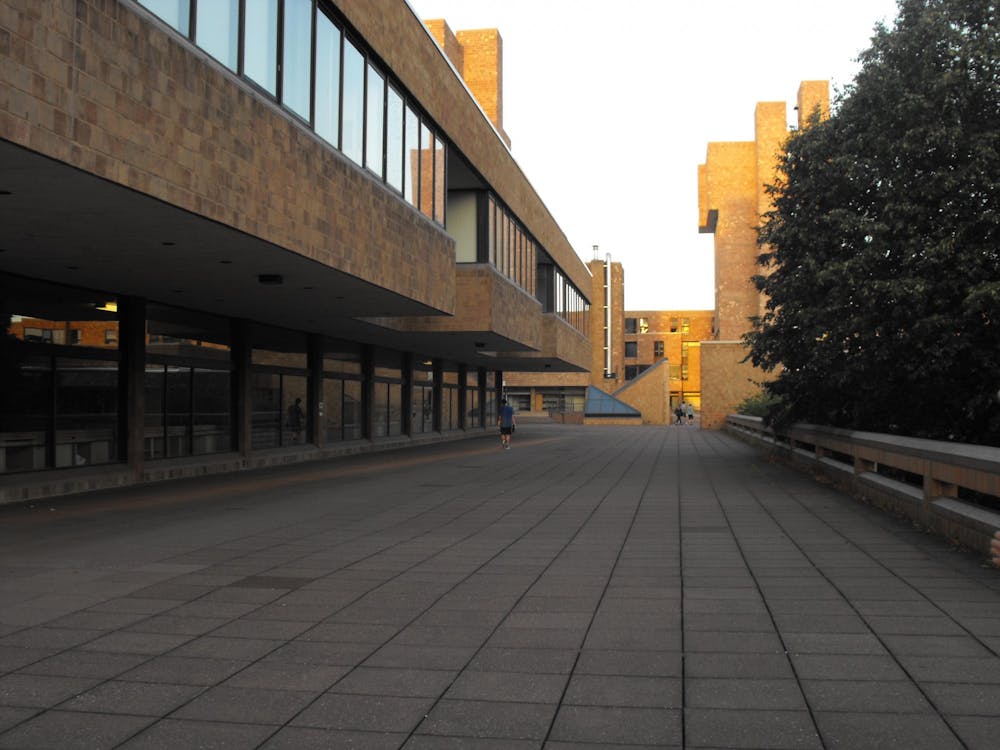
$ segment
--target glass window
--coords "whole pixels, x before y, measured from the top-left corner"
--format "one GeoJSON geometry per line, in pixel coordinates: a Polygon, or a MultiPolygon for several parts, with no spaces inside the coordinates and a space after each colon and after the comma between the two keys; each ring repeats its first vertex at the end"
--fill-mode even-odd
{"type": "Polygon", "coordinates": [[[199,46],[233,71],[238,70],[239,0],[214,0],[210,2],[201,2],[197,4],[196,30],[196,42],[199,46]]]}
{"type": "Polygon", "coordinates": [[[252,427],[251,444],[254,450],[277,447],[280,443],[281,429],[281,375],[267,372],[254,372],[251,376],[252,427]]]}
{"type": "Polygon", "coordinates": [[[488,259],[491,264],[496,264],[496,203],[491,196],[488,202],[488,239],[488,259]]]}
{"type": "Polygon", "coordinates": [[[404,177],[403,182],[404,198],[412,205],[417,206],[419,198],[419,166],[420,160],[419,137],[420,128],[418,115],[407,105],[405,117],[405,146],[406,152],[404,164],[404,177]]]}
{"type": "Polygon", "coordinates": [[[624,324],[624,329],[626,334],[636,334],[638,329],[637,324],[637,318],[626,317],[624,324]]]}
{"type": "Polygon", "coordinates": [[[152,356],[178,357],[216,360],[228,363],[230,357],[229,340],[229,322],[223,318],[173,307],[151,303],[147,307],[146,333],[147,343],[147,357],[152,356]]]}
{"type": "Polygon", "coordinates": [[[433,165],[432,161],[433,147],[433,136],[430,130],[421,122],[420,131],[420,147],[421,159],[419,181],[420,189],[419,202],[421,212],[428,217],[433,218],[433,165]]]}
{"type": "Polygon", "coordinates": [[[55,405],[55,466],[70,467],[110,463],[117,460],[118,433],[118,369],[115,361],[56,358],[55,405]]]}
{"type": "Polygon", "coordinates": [[[626,341],[624,344],[624,357],[634,358],[638,356],[637,342],[633,341],[626,341]]]}
{"type": "Polygon", "coordinates": [[[4,386],[0,391],[0,473],[37,470],[46,468],[47,433],[51,417],[52,385],[52,358],[47,356],[35,356],[26,354],[6,336],[0,336],[0,359],[7,370],[4,386]]]}
{"type": "Polygon", "coordinates": [[[190,0],[139,0],[140,4],[147,8],[183,35],[188,37],[190,30],[190,0]]]}
{"type": "Polygon", "coordinates": [[[383,148],[384,144],[385,84],[385,78],[369,63],[367,72],[366,108],[367,112],[366,123],[366,167],[379,176],[383,178],[384,168],[383,148]]]}
{"type": "Polygon", "coordinates": [[[284,105],[308,121],[310,116],[311,51],[312,43],[312,0],[285,0],[284,11],[282,86],[282,96],[284,105]]]}
{"type": "Polygon", "coordinates": [[[433,431],[433,387],[424,383],[414,387],[413,394],[412,431],[417,435],[433,431]]]}
{"type": "Polygon", "coordinates": [[[387,90],[386,129],[386,180],[389,185],[399,191],[403,192],[403,164],[404,152],[403,139],[404,115],[403,98],[390,85],[387,90]]]}
{"type": "Polygon", "coordinates": [[[375,384],[373,390],[374,394],[373,413],[373,437],[384,437],[388,434],[389,390],[389,384],[380,382],[375,384]]]}
{"type": "Polygon", "coordinates": [[[155,459],[165,457],[166,453],[165,433],[166,427],[164,398],[166,366],[161,364],[146,364],[144,380],[144,411],[145,415],[144,440],[144,455],[146,459],[155,459]]]}
{"type": "Polygon", "coordinates": [[[345,380],[343,391],[343,432],[345,440],[357,440],[363,438],[362,427],[362,383],[357,380],[345,380]]]}
{"type": "Polygon", "coordinates": [[[277,78],[278,0],[245,0],[244,63],[244,74],[261,86],[272,95],[276,94],[277,78]]]}
{"type": "Polygon", "coordinates": [[[193,372],[193,385],[192,452],[196,455],[224,452],[231,449],[231,377],[229,370],[202,369],[197,368],[193,372]]]}
{"type": "Polygon", "coordinates": [[[390,383],[388,386],[388,434],[391,436],[398,436],[402,434],[402,384],[390,383]]]}
{"type": "Polygon", "coordinates": [[[331,339],[324,343],[324,371],[328,373],[340,373],[361,374],[361,348],[359,344],[331,339]]]}
{"type": "Polygon", "coordinates": [[[319,13],[317,17],[316,43],[315,104],[315,130],[319,136],[335,146],[339,146],[340,78],[340,56],[341,32],[325,14],[319,13]]]}
{"type": "Polygon", "coordinates": [[[308,383],[308,378],[304,376],[282,375],[282,408],[284,417],[282,445],[295,445],[308,443],[306,411],[308,383]]]}
{"type": "Polygon", "coordinates": [[[443,226],[445,221],[445,147],[443,139],[439,136],[435,135],[434,148],[434,174],[433,178],[434,192],[434,213],[433,217],[435,221],[443,226]]]}
{"type": "Polygon", "coordinates": [[[191,378],[191,369],[187,367],[166,366],[165,394],[166,457],[186,456],[190,454],[191,378]]]}
{"type": "Polygon", "coordinates": [[[343,440],[343,397],[344,381],[339,378],[326,377],[323,382],[323,399],[320,412],[321,425],[327,442],[338,442],[343,440]]]}
{"type": "Polygon", "coordinates": [[[364,93],[365,61],[360,51],[348,40],[344,38],[343,51],[343,98],[341,148],[342,152],[360,166],[363,162],[365,98],[364,93]]]}
{"type": "Polygon", "coordinates": [[[104,293],[59,286],[0,274],[0,392],[0,473],[34,470],[62,466],[81,466],[118,460],[118,327],[117,300],[104,293]]]}

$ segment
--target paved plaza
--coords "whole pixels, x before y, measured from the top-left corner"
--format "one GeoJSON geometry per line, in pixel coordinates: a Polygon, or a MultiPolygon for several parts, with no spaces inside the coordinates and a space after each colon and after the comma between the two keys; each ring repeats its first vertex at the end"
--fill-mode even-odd
{"type": "Polygon", "coordinates": [[[524,423],[506,452],[495,435],[410,450],[124,490],[0,509],[0,748],[59,750],[402,748],[409,750],[570,748],[996,749],[1000,741],[1000,576],[984,560],[849,498],[724,434],[687,427],[584,427],[524,423]]]}

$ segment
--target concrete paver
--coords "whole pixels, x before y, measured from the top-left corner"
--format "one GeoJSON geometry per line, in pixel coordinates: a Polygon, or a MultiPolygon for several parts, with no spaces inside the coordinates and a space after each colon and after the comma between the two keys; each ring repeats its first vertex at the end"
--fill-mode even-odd
{"type": "Polygon", "coordinates": [[[636,748],[994,748],[1000,732],[1000,574],[979,559],[785,467],[724,434],[687,427],[585,427],[525,423],[506,452],[492,435],[409,451],[129,489],[0,510],[0,748],[403,748],[407,750],[631,747],[636,748]]]}

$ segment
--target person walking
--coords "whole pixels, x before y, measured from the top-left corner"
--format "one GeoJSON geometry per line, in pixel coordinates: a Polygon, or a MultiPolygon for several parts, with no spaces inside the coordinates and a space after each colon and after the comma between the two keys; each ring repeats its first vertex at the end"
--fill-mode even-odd
{"type": "Polygon", "coordinates": [[[694,418],[694,409],[692,403],[688,402],[686,407],[687,413],[688,424],[693,426],[694,418]]]}
{"type": "Polygon", "coordinates": [[[298,444],[301,440],[305,417],[304,411],[301,405],[302,399],[296,398],[294,404],[288,406],[286,424],[287,428],[292,434],[292,441],[298,444]]]}
{"type": "Polygon", "coordinates": [[[509,406],[506,398],[502,399],[497,421],[501,437],[501,444],[505,450],[510,450],[510,445],[511,436],[515,428],[516,423],[513,406],[509,406]]]}

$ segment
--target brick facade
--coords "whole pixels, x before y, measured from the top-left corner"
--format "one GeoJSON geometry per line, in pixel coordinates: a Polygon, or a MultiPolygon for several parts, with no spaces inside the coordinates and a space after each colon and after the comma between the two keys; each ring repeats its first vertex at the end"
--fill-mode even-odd
{"type": "MultiPolygon", "coordinates": [[[[771,205],[764,186],[775,182],[782,146],[788,134],[785,102],[762,102],[757,105],[754,116],[756,138],[751,142],[709,142],[705,163],[699,166],[698,177],[700,232],[714,234],[716,279],[715,300],[716,333],[713,341],[702,344],[702,427],[719,427],[727,414],[741,401],[759,391],[765,376],[743,360],[747,353],[739,339],[750,329],[750,318],[763,313],[766,300],[752,283],[751,277],[759,272],[756,260],[761,251],[757,243],[757,229],[771,205]]],[[[803,81],[797,95],[798,127],[805,127],[811,114],[818,110],[821,117],[829,116],[829,86],[827,81],[803,81]]]]}

